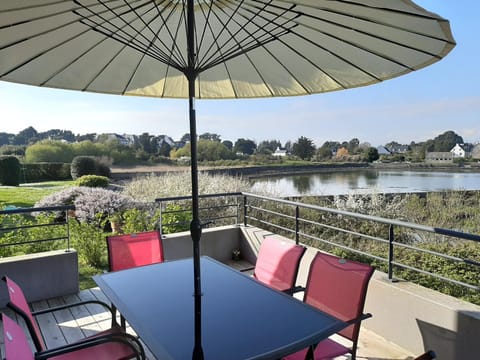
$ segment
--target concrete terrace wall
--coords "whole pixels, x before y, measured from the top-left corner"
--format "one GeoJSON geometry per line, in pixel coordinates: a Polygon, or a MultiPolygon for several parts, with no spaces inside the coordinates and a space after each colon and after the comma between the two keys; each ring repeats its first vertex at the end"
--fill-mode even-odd
{"type": "MultiPolygon", "coordinates": [[[[477,337],[480,332],[480,306],[475,305],[408,282],[390,282],[386,274],[376,270],[369,284],[365,308],[365,312],[373,313],[373,317],[363,322],[363,326],[381,336],[386,340],[398,345],[413,354],[419,354],[432,348],[437,354],[438,360],[454,360],[475,359],[479,358],[480,344],[477,337]]],[[[242,252],[249,261],[254,263],[260,245],[265,236],[273,236],[270,232],[254,227],[241,227],[243,243],[242,248],[247,249],[242,252]]],[[[302,260],[298,276],[297,283],[304,286],[307,279],[309,266],[318,249],[308,247],[302,260]]],[[[301,298],[301,294],[296,297],[301,298]]]]}
{"type": "MultiPolygon", "coordinates": [[[[78,253],[74,250],[56,250],[44,252],[5,258],[0,259],[0,276],[7,276],[19,284],[29,301],[36,301],[58,296],[73,294],[78,293],[79,289],[78,266],[78,253]]],[[[8,300],[7,290],[4,282],[0,280],[0,308],[4,307],[8,300]]]]}

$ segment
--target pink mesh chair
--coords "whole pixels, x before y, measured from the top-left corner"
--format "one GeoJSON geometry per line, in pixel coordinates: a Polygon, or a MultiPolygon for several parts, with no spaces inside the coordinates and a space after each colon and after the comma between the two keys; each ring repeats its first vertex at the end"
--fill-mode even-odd
{"type": "Polygon", "coordinates": [[[156,263],[164,261],[164,255],[160,231],[157,230],[138,233],[121,235],[107,236],[107,243],[109,267],[109,271],[117,271],[134,267],[156,263]]]}
{"type": "Polygon", "coordinates": [[[364,305],[369,281],[375,269],[369,265],[343,259],[327,254],[318,252],[314,258],[311,264],[304,296],[304,301],[320,310],[351,324],[337,334],[351,341],[352,345],[350,348],[342,345],[331,339],[322,340],[318,345],[290,355],[285,359],[292,360],[306,359],[307,353],[310,357],[313,351],[313,359],[331,359],[351,352],[351,359],[355,360],[361,320],[371,316],[370,314],[363,314],[364,305]]]}
{"type": "MultiPolygon", "coordinates": [[[[106,239],[107,243],[109,270],[111,272],[162,262],[164,261],[164,254],[160,231],[156,230],[138,233],[108,236],[106,239]]],[[[126,326],[124,317],[121,316],[121,325],[124,330],[126,326]]],[[[116,317],[116,307],[112,304],[113,316],[116,317]]]]}
{"type": "Polygon", "coordinates": [[[104,337],[98,336],[83,342],[64,346],[53,349],[39,351],[33,354],[24,331],[18,324],[5,314],[2,314],[5,354],[5,360],[40,360],[44,359],[67,360],[89,360],[94,359],[99,360],[143,358],[138,352],[135,343],[130,341],[134,338],[128,335],[104,337]]]}
{"type": "MultiPolygon", "coordinates": [[[[89,353],[89,357],[81,357],[81,359],[85,358],[96,359],[109,359],[120,358],[131,359],[135,358],[144,359],[145,355],[141,343],[134,337],[126,333],[114,322],[112,328],[108,329],[69,345],[69,349],[82,349],[82,353],[89,353]],[[118,357],[96,357],[104,353],[110,353],[118,355],[118,357]],[[91,347],[91,343],[98,344],[105,344],[100,346],[91,347]]],[[[103,306],[112,312],[108,305],[100,301],[92,300],[75,303],[56,307],[34,312],[31,312],[22,290],[15,282],[4,275],[3,279],[6,283],[9,299],[7,306],[22,318],[26,324],[33,342],[38,353],[55,351],[50,349],[47,350],[35,316],[64,309],[75,306],[84,305],[90,303],[98,304],[103,306]]],[[[68,357],[66,355],[60,359],[76,359],[76,356],[68,357]]],[[[14,355],[11,359],[17,359],[14,355]]]]}
{"type": "Polygon", "coordinates": [[[295,287],[296,280],[301,259],[306,249],[305,247],[288,241],[273,237],[266,237],[261,244],[254,269],[254,278],[263,283],[277,290],[291,293],[295,287]]]}

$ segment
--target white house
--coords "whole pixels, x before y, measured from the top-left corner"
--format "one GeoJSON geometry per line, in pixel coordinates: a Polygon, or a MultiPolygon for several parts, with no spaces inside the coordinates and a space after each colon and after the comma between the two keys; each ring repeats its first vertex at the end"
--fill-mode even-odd
{"type": "Polygon", "coordinates": [[[287,155],[287,150],[283,148],[277,147],[277,148],[273,154],[271,155],[276,156],[283,157],[287,155]]]}
{"type": "Polygon", "coordinates": [[[453,155],[454,158],[463,158],[466,156],[466,152],[462,146],[463,145],[461,145],[457,143],[450,151],[453,155]]]}

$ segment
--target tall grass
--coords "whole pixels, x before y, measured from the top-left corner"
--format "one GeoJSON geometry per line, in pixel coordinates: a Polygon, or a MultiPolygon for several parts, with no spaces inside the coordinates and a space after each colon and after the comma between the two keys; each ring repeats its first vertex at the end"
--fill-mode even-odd
{"type": "MultiPolygon", "coordinates": [[[[138,178],[126,184],[123,193],[137,200],[147,202],[153,202],[156,198],[178,196],[186,196],[191,195],[191,176],[190,172],[177,172],[175,173],[168,173],[164,175],[151,175],[144,177],[138,178]]],[[[237,192],[248,191],[252,188],[248,181],[240,177],[235,177],[224,175],[211,175],[204,173],[199,173],[198,177],[199,181],[199,194],[208,194],[228,192],[237,192]]]]}

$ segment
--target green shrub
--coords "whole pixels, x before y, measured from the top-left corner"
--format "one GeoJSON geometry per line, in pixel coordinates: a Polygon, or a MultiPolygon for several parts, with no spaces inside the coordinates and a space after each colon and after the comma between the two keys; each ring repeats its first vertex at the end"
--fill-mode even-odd
{"type": "Polygon", "coordinates": [[[22,170],[21,181],[29,183],[45,181],[52,181],[69,180],[71,179],[70,168],[70,163],[48,162],[41,163],[27,163],[23,164],[22,170]]]}
{"type": "Polygon", "coordinates": [[[109,178],[104,176],[92,175],[85,175],[78,178],[75,182],[75,186],[95,187],[107,188],[109,184],[109,178]]]}
{"type": "Polygon", "coordinates": [[[71,175],[73,180],[85,175],[96,175],[101,176],[110,177],[111,171],[109,166],[106,161],[101,156],[100,158],[89,156],[77,156],[72,160],[71,167],[71,175]]]}
{"type": "Polygon", "coordinates": [[[0,156],[0,184],[11,186],[18,186],[20,182],[20,163],[17,157],[13,156],[0,156]]]}
{"type": "Polygon", "coordinates": [[[96,175],[96,166],[94,158],[89,156],[77,156],[72,160],[71,167],[71,174],[73,181],[85,175],[96,175]]]}

